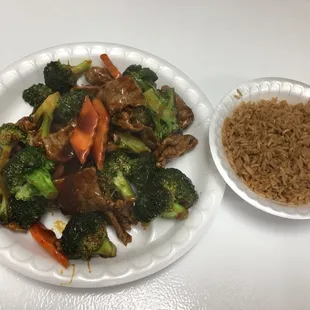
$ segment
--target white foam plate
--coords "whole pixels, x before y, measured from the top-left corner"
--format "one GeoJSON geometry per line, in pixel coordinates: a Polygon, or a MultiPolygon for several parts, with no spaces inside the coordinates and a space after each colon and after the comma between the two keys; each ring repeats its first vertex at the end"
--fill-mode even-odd
{"type": "Polygon", "coordinates": [[[310,205],[304,205],[296,207],[286,205],[269,200],[255,193],[242,182],[231,167],[226,157],[222,142],[222,138],[221,134],[224,120],[232,114],[234,108],[242,101],[256,101],[262,99],[270,99],[277,96],[279,100],[286,100],[290,104],[295,104],[301,102],[305,103],[309,101],[310,97],[310,86],[298,81],[281,78],[261,78],[243,84],[230,91],[226,96],[224,96],[216,108],[212,118],[209,134],[210,146],[214,161],[220,173],[226,182],[239,196],[258,209],[277,216],[292,219],[310,219],[310,205]],[[242,92],[242,97],[238,98],[238,89],[242,92]]]}
{"type": "MultiPolygon", "coordinates": [[[[199,88],[182,72],[167,62],[146,52],[129,47],[114,44],[102,43],[77,43],[49,48],[26,57],[5,68],[0,74],[0,123],[14,121],[30,113],[31,109],[23,100],[21,96],[23,90],[34,83],[43,82],[43,69],[46,63],[52,60],[70,61],[72,65],[90,57],[93,61],[93,65],[102,65],[99,56],[103,53],[107,53],[118,68],[122,71],[130,64],[140,64],[149,67],[159,75],[159,86],[166,84],[174,87],[179,94],[193,110],[195,114],[195,121],[187,132],[192,134],[198,138],[199,143],[196,149],[173,162],[172,166],[180,169],[191,178],[201,196],[198,203],[192,208],[188,220],[179,222],[157,219],[145,230],[135,227],[131,231],[133,242],[126,247],[119,242],[112,229],[108,229],[110,238],[116,245],[118,249],[118,257],[111,259],[94,258],[90,261],[91,273],[85,261],[72,261],[75,265],[75,273],[71,284],[67,284],[71,280],[72,266],[67,271],[59,265],[31,238],[30,234],[25,235],[13,233],[1,227],[0,232],[0,259],[2,263],[22,274],[37,280],[57,285],[67,285],[73,287],[100,287],[116,285],[136,280],[154,273],[162,269],[178,259],[190,249],[208,229],[215,211],[223,196],[225,185],[214,166],[209,148],[208,137],[209,124],[213,109],[209,101],[199,88]]],[[[48,214],[44,220],[44,224],[52,229],[56,220],[68,221],[60,212],[53,215],[48,214]]]]}

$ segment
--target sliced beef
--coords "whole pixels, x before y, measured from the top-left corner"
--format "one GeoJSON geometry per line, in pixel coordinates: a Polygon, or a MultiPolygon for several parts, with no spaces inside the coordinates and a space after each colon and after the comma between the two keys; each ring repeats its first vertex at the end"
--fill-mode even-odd
{"type": "Polygon", "coordinates": [[[106,67],[101,67],[93,66],[95,67],[91,67],[85,74],[85,77],[88,82],[89,83],[93,85],[100,85],[98,86],[104,85],[113,80],[112,76],[111,76],[106,67]]]}
{"type": "Polygon", "coordinates": [[[132,225],[136,225],[138,223],[133,214],[133,204],[135,199],[130,199],[126,200],[117,200],[115,203],[113,210],[122,226],[123,227],[127,230],[130,230],[132,225]]]}
{"type": "Polygon", "coordinates": [[[64,175],[64,170],[65,168],[63,164],[61,163],[59,163],[55,165],[55,170],[52,176],[52,179],[55,180],[62,178],[64,175]]]}
{"type": "Polygon", "coordinates": [[[121,77],[109,83],[104,87],[100,89],[97,95],[105,105],[107,107],[108,111],[111,116],[118,112],[122,111],[124,109],[129,106],[136,106],[145,105],[145,100],[142,91],[135,83],[133,79],[129,76],[121,76],[121,77]]]}
{"type": "Polygon", "coordinates": [[[89,212],[96,211],[103,212],[106,216],[108,221],[114,228],[119,238],[125,245],[131,241],[131,236],[125,231],[130,229],[131,225],[136,223],[132,214],[132,210],[133,200],[123,201],[120,200],[114,201],[109,197],[104,197],[98,184],[98,180],[96,170],[93,166],[90,168],[86,168],[73,175],[69,175],[62,179],[53,181],[59,192],[57,200],[61,210],[66,215],[71,215],[82,212],[89,212]]]}
{"type": "Polygon", "coordinates": [[[16,124],[20,127],[20,129],[28,133],[29,132],[31,132],[35,130],[36,128],[36,124],[35,124],[31,121],[29,117],[25,117],[21,118],[16,124]]]}
{"type": "Polygon", "coordinates": [[[159,143],[159,142],[154,132],[151,128],[145,128],[139,132],[139,137],[144,144],[152,150],[154,150],[158,147],[159,143]]]}
{"type": "Polygon", "coordinates": [[[125,229],[122,227],[117,218],[113,212],[109,210],[106,210],[105,212],[105,216],[106,216],[109,222],[114,228],[118,238],[121,240],[124,245],[126,245],[132,241],[132,239],[131,235],[127,233],[125,229]]]}
{"type": "Polygon", "coordinates": [[[131,108],[126,108],[115,116],[112,120],[113,124],[114,125],[125,130],[132,131],[137,132],[135,131],[140,131],[145,128],[145,125],[142,124],[138,122],[134,122],[132,119],[132,112],[131,108]]]}
{"type": "Polygon", "coordinates": [[[46,152],[48,158],[53,161],[63,163],[67,162],[74,157],[74,153],[73,149],[69,140],[74,129],[76,125],[75,121],[71,123],[62,129],[42,139],[46,152]]]}
{"type": "Polygon", "coordinates": [[[139,106],[137,107],[128,107],[116,114],[114,116],[111,121],[113,125],[124,130],[138,132],[146,128],[154,129],[155,125],[153,120],[152,113],[147,107],[143,106],[139,106]]]}
{"type": "Polygon", "coordinates": [[[157,148],[155,149],[154,154],[157,159],[157,165],[164,168],[168,161],[178,157],[195,148],[199,141],[193,136],[188,134],[187,135],[177,134],[172,134],[163,140],[157,148]]]}
{"type": "MultiPolygon", "coordinates": [[[[175,101],[178,111],[178,116],[179,124],[182,129],[184,129],[188,127],[193,123],[194,119],[194,114],[191,108],[187,106],[182,98],[176,93],[175,96],[175,101]]],[[[161,90],[164,90],[171,87],[165,85],[163,86],[162,86],[161,90]]]]}
{"type": "Polygon", "coordinates": [[[55,181],[56,185],[59,189],[58,200],[59,205],[63,213],[67,215],[72,215],[76,213],[82,212],[101,211],[105,210],[110,207],[109,202],[105,201],[101,194],[101,192],[98,183],[97,176],[95,168],[86,168],[75,174],[69,175],[65,177],[63,181],[55,181]]]}

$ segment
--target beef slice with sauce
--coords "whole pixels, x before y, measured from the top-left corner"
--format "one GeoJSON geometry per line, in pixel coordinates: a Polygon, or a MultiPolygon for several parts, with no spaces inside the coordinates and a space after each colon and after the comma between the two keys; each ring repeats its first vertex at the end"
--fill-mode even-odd
{"type": "MultiPolygon", "coordinates": [[[[129,226],[124,224],[124,216],[130,216],[124,211],[127,205],[127,211],[132,205],[132,201],[124,201],[122,205],[121,201],[115,202],[108,198],[103,197],[98,182],[97,174],[95,167],[86,168],[75,174],[69,175],[62,179],[53,181],[59,192],[57,200],[59,206],[63,214],[68,215],[72,215],[77,213],[97,211],[104,213],[109,223],[112,224],[118,237],[126,246],[128,242],[131,242],[131,236],[125,231],[129,226]],[[118,216],[118,211],[122,211],[122,217],[118,216]]],[[[128,219],[128,222],[132,219],[128,219]]]]}
{"type": "Polygon", "coordinates": [[[82,212],[101,211],[108,209],[110,206],[108,202],[103,199],[98,183],[97,176],[95,168],[86,168],[74,174],[67,175],[64,179],[54,181],[59,192],[58,197],[58,203],[60,207],[62,212],[66,215],[71,215],[82,212]]]}
{"type": "Polygon", "coordinates": [[[190,151],[194,149],[198,143],[198,140],[193,136],[189,134],[184,135],[180,134],[171,134],[160,143],[157,147],[153,153],[157,159],[157,166],[161,167],[165,167],[168,162],[173,159],[181,156],[190,151]]]}
{"type": "Polygon", "coordinates": [[[129,76],[122,76],[112,81],[105,86],[100,89],[97,95],[100,99],[105,105],[109,113],[112,117],[116,113],[121,111],[129,106],[136,106],[145,105],[145,101],[142,90],[138,87],[133,79],[129,76]]]}
{"type": "Polygon", "coordinates": [[[42,141],[46,151],[47,157],[51,160],[56,162],[65,163],[74,157],[74,152],[70,142],[70,138],[73,131],[76,125],[76,121],[73,121],[67,125],[67,126],[56,132],[48,135],[48,136],[42,139],[42,141]]]}
{"type": "Polygon", "coordinates": [[[155,126],[153,119],[151,110],[144,106],[139,106],[137,107],[128,107],[116,114],[114,116],[111,121],[113,125],[124,130],[138,132],[146,128],[151,128],[152,130],[155,126]],[[141,118],[143,119],[138,119],[141,118]]]}
{"type": "Polygon", "coordinates": [[[139,132],[139,137],[143,143],[153,151],[154,150],[158,147],[159,143],[159,141],[154,132],[151,128],[145,128],[139,132]]]}
{"type": "MultiPolygon", "coordinates": [[[[194,114],[191,108],[187,106],[183,99],[176,93],[175,94],[175,101],[177,108],[178,112],[178,116],[179,124],[182,129],[184,129],[188,127],[193,123],[194,119],[194,114]]],[[[163,85],[165,86],[162,86],[161,90],[166,90],[164,89],[171,88],[167,85],[163,85]]]]}
{"type": "Polygon", "coordinates": [[[88,83],[95,85],[101,86],[106,84],[112,81],[113,79],[106,67],[102,67],[95,66],[93,67],[92,67],[85,73],[85,77],[88,83]]]}
{"type": "Polygon", "coordinates": [[[146,127],[142,124],[137,122],[133,122],[131,114],[132,114],[131,108],[130,107],[125,109],[116,115],[115,116],[112,120],[113,125],[114,125],[124,130],[126,130],[136,132],[140,131],[146,127]]]}

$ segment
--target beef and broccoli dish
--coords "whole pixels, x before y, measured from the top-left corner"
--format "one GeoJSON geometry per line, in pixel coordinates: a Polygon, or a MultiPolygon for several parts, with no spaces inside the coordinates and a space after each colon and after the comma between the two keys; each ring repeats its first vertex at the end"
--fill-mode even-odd
{"type": "Polygon", "coordinates": [[[146,226],[157,217],[173,220],[185,220],[189,215],[189,210],[199,198],[193,183],[181,170],[165,167],[174,159],[194,149],[198,142],[195,137],[183,132],[194,122],[194,113],[172,87],[165,85],[159,88],[157,84],[158,76],[151,69],[132,64],[122,74],[111,61],[106,53],[101,58],[103,66],[92,66],[92,60],[86,60],[75,66],[55,61],[48,63],[43,70],[44,82],[33,85],[23,91],[22,99],[34,108],[31,114],[14,123],[4,123],[0,127],[0,223],[6,228],[16,232],[30,232],[33,238],[64,267],[68,267],[70,259],[89,259],[94,256],[109,258],[117,256],[117,248],[109,239],[107,227],[111,225],[119,239],[125,246],[132,241],[130,230],[132,226],[140,224],[146,226]],[[51,208],[58,208],[62,213],[70,218],[60,238],[40,222],[43,216],[51,208]],[[88,84],[78,85],[78,79],[83,76],[88,84]]]}

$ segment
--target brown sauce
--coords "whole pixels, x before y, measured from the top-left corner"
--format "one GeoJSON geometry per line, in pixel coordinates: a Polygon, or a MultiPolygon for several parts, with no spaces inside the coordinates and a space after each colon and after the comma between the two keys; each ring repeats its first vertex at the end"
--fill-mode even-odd
{"type": "Polygon", "coordinates": [[[73,281],[73,279],[75,275],[76,270],[75,265],[75,264],[70,265],[72,266],[72,272],[71,277],[69,281],[70,282],[64,283],[59,284],[62,286],[70,285],[73,281]]]}

